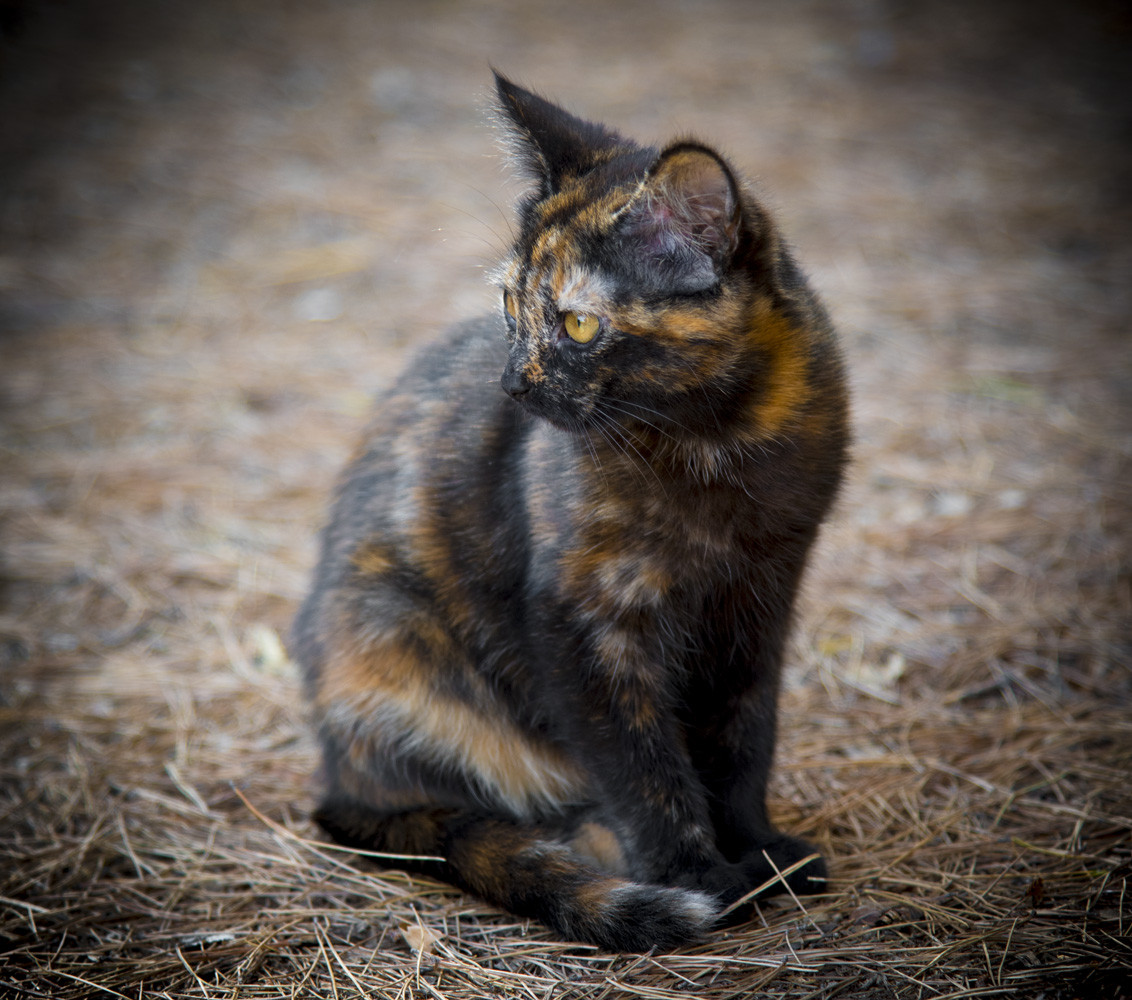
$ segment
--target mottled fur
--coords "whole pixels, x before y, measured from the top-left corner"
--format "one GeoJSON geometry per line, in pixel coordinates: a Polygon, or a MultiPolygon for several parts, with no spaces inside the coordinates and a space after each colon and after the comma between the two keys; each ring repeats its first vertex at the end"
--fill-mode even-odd
{"type": "MultiPolygon", "coordinates": [[[[453,882],[517,913],[540,918],[566,937],[624,950],[677,946],[709,929],[723,908],[813,851],[770,827],[765,802],[784,640],[807,553],[839,487],[848,439],[846,391],[833,331],[766,213],[718,154],[694,141],[646,148],[574,116],[498,77],[500,111],[534,187],[519,205],[518,238],[496,274],[506,298],[499,314],[459,326],[421,354],[379,402],[361,448],[341,480],[312,591],[296,623],[296,646],[324,750],[325,797],[317,818],[340,842],[373,850],[444,858],[407,864],[453,882]],[[600,318],[600,329],[588,344],[567,337],[563,323],[569,313],[600,318]]],[[[788,879],[795,893],[822,890],[826,867],[816,859],[788,879]]]]}

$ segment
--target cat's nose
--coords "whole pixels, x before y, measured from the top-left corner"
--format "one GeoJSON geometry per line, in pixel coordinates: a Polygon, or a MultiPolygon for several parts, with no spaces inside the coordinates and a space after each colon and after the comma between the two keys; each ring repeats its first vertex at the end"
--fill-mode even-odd
{"type": "Polygon", "coordinates": [[[513,398],[518,398],[529,392],[531,386],[521,369],[515,368],[509,365],[505,369],[501,378],[501,387],[513,398]]]}

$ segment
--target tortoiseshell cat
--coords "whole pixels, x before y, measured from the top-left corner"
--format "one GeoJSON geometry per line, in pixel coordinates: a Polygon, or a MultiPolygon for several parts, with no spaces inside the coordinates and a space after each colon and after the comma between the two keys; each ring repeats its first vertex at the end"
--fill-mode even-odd
{"type": "MultiPolygon", "coordinates": [[[[296,646],[323,746],[325,797],[316,818],[337,840],[360,849],[444,858],[403,863],[456,884],[510,911],[542,920],[563,936],[619,951],[675,946],[703,934],[726,906],[814,851],[770,826],[764,798],[774,745],[780,666],[794,598],[809,549],[839,487],[848,440],[846,392],[835,334],[765,211],[716,152],[692,141],[647,148],[572,115],[496,75],[501,112],[534,187],[519,204],[519,235],[496,276],[503,290],[500,313],[459,326],[421,355],[381,398],[364,441],[339,486],[313,587],[296,624],[296,646]]],[[[818,858],[788,877],[797,893],[822,891],[827,868],[818,858]]]]}

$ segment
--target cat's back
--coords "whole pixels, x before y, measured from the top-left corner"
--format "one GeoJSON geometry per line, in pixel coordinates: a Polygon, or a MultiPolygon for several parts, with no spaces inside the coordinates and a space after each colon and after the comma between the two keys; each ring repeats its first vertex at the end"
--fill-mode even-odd
{"type": "Polygon", "coordinates": [[[486,315],[454,325],[416,348],[396,378],[376,396],[370,420],[362,436],[362,448],[388,444],[390,436],[427,441],[427,447],[440,459],[478,443],[495,422],[511,420],[513,407],[499,388],[499,372],[507,357],[506,344],[498,317],[486,315]]]}
{"type": "Polygon", "coordinates": [[[484,316],[455,325],[416,350],[396,379],[376,396],[369,420],[339,485],[336,517],[349,516],[348,509],[357,506],[370,530],[404,525],[410,513],[405,507],[423,502],[429,483],[442,483],[459,477],[461,489],[488,488],[496,477],[492,475],[522,434],[524,419],[499,388],[499,372],[506,358],[506,346],[497,317],[484,316]]]}
{"type": "Polygon", "coordinates": [[[395,380],[375,397],[371,417],[338,483],[330,516],[324,530],[314,587],[299,616],[294,636],[309,670],[320,665],[322,640],[345,607],[355,602],[371,601],[366,612],[374,622],[406,610],[404,595],[417,595],[419,607],[437,605],[439,592],[468,588],[488,572],[498,580],[514,580],[525,543],[516,472],[531,422],[500,390],[498,374],[506,358],[506,343],[497,317],[485,316],[453,326],[415,352],[395,380]]]}

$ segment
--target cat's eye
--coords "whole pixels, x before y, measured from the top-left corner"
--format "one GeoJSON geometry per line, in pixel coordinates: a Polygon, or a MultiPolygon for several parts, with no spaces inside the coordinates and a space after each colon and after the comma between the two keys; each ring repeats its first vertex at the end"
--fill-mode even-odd
{"type": "Polygon", "coordinates": [[[597,333],[600,327],[600,321],[599,317],[571,312],[566,312],[564,316],[564,324],[566,332],[571,339],[582,344],[589,343],[597,333]]]}
{"type": "Polygon", "coordinates": [[[504,291],[504,304],[505,310],[512,323],[516,322],[518,313],[517,304],[513,295],[510,292],[504,291]]]}

